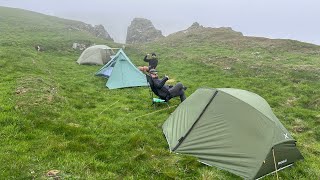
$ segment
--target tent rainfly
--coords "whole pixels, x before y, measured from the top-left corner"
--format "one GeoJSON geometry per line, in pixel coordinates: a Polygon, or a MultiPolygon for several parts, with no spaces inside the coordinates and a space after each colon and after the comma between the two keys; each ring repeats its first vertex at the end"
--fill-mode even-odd
{"type": "Polygon", "coordinates": [[[170,149],[172,152],[188,154],[197,157],[199,161],[205,164],[223,169],[242,177],[246,179],[256,179],[285,168],[293,164],[294,162],[303,158],[296,146],[296,142],[274,114],[267,102],[263,98],[256,94],[248,91],[237,89],[227,88],[211,89],[202,88],[197,90],[181,104],[177,108],[164,123],[162,127],[170,149]]]}
{"type": "Polygon", "coordinates": [[[82,64],[97,65],[102,65],[107,63],[111,58],[110,56],[114,55],[113,49],[105,45],[94,45],[96,46],[92,46],[84,50],[77,61],[78,64],[82,64]]]}
{"type": "Polygon", "coordinates": [[[147,83],[145,75],[138,69],[135,66],[126,55],[122,49],[120,49],[117,53],[117,54],[113,56],[111,60],[99,70],[96,74],[98,76],[103,76],[108,78],[106,85],[109,89],[113,89],[129,87],[142,86],[147,86],[147,83]]]}

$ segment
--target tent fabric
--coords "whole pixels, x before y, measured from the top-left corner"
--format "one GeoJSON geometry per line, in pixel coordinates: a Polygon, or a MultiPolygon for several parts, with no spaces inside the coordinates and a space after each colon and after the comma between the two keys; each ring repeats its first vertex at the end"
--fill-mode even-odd
{"type": "Polygon", "coordinates": [[[102,76],[108,78],[106,85],[109,89],[113,89],[129,87],[143,86],[147,86],[147,82],[144,74],[138,69],[135,66],[130,60],[121,48],[117,53],[117,54],[113,56],[114,57],[95,74],[98,76],[102,76]]]}
{"type": "Polygon", "coordinates": [[[105,45],[94,45],[96,46],[92,46],[83,51],[83,53],[82,53],[77,61],[78,64],[83,64],[98,65],[102,65],[107,63],[111,58],[110,56],[114,55],[114,54],[113,50],[109,47],[105,45]]]}
{"type": "Polygon", "coordinates": [[[196,91],[183,102],[178,107],[165,122],[162,127],[165,136],[168,142],[170,150],[177,153],[185,153],[197,157],[199,161],[205,164],[223,169],[242,177],[246,179],[251,179],[258,178],[275,170],[272,153],[272,149],[274,148],[277,165],[277,170],[303,158],[296,146],[295,141],[286,129],[277,118],[268,104],[263,98],[258,95],[248,91],[238,89],[226,88],[215,89],[201,88],[196,91]]]}

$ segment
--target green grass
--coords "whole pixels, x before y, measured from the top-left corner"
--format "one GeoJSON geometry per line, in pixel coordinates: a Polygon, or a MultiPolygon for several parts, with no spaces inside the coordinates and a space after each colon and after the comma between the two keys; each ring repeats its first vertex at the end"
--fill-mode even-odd
{"type": "MultiPolygon", "coordinates": [[[[109,43],[78,32],[69,37],[63,29],[67,21],[54,18],[50,21],[52,25],[48,28],[44,19],[20,24],[16,17],[11,17],[10,21],[1,21],[0,50],[0,175],[3,179],[51,179],[45,174],[50,170],[60,170],[59,176],[63,179],[241,179],[234,175],[216,168],[205,166],[192,157],[169,152],[161,127],[174,108],[136,119],[136,117],[155,111],[150,103],[148,89],[144,87],[110,90],[105,87],[106,79],[93,76],[100,66],[81,66],[75,63],[81,52],[71,50],[70,43],[76,40],[101,43],[109,43]],[[36,52],[33,47],[34,41],[40,41],[48,49],[43,52],[36,52]],[[30,30],[34,25],[38,27],[37,31],[30,30]],[[36,37],[30,35],[35,33],[36,37]]],[[[145,65],[142,59],[146,52],[157,52],[160,62],[158,67],[160,76],[167,74],[172,79],[183,82],[188,88],[187,97],[199,87],[228,87],[245,89],[257,93],[267,100],[277,116],[297,141],[298,147],[306,159],[279,173],[280,179],[318,179],[320,175],[320,74],[319,47],[294,41],[284,40],[273,40],[250,38],[233,35],[215,33],[211,31],[182,35],[173,35],[154,43],[127,47],[125,51],[135,65],[145,65]]],[[[171,107],[179,104],[179,98],[170,100],[171,107]]],[[[1,11],[2,16],[12,15],[12,10],[1,11]]],[[[28,19],[39,14],[35,15],[29,12],[23,15],[28,19]]],[[[276,179],[272,174],[264,179],[276,179]]],[[[157,110],[167,108],[163,104],[157,110]]],[[[18,14],[23,12],[16,10],[18,14]]]]}

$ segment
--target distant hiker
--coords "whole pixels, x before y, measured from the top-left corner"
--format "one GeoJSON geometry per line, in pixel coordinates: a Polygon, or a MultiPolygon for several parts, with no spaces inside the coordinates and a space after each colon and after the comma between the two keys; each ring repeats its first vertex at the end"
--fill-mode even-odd
{"type": "Polygon", "coordinates": [[[144,61],[149,63],[149,66],[142,66],[138,67],[139,69],[140,70],[144,72],[149,72],[150,69],[156,69],[157,65],[158,65],[158,61],[157,57],[155,53],[152,53],[151,56],[151,58],[147,58],[151,55],[149,54],[148,54],[144,57],[144,61]]]}
{"type": "Polygon", "coordinates": [[[158,94],[160,97],[161,98],[166,100],[167,101],[172,98],[175,97],[179,96],[182,103],[186,98],[184,91],[188,88],[186,87],[184,87],[182,83],[178,83],[174,86],[165,85],[166,81],[170,79],[168,78],[170,77],[166,76],[160,80],[158,77],[157,71],[154,69],[150,69],[149,73],[152,79],[154,85],[158,92],[155,94],[158,94]]]}

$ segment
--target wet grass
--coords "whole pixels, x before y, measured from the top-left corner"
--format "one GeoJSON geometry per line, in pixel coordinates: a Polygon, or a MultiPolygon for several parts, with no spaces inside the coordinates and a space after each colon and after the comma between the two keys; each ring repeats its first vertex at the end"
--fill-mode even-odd
{"type": "MultiPolygon", "coordinates": [[[[42,42],[50,47],[46,52],[36,52],[31,44],[35,41],[27,36],[19,40],[14,31],[5,32],[11,36],[0,34],[1,39],[7,40],[0,47],[0,147],[0,176],[6,179],[51,179],[46,173],[50,170],[59,170],[58,176],[63,179],[241,179],[227,172],[200,164],[195,158],[179,154],[171,154],[160,127],[174,109],[166,109],[166,105],[158,106],[156,110],[165,110],[136,119],[138,117],[155,111],[150,102],[148,89],[144,87],[110,90],[105,87],[106,79],[93,76],[100,66],[81,66],[75,63],[81,52],[71,50],[70,42],[75,39],[65,40],[57,38],[54,42],[50,39],[52,33],[40,30],[45,36],[39,36],[42,42]],[[7,37],[13,37],[12,44],[7,37]]],[[[167,74],[172,79],[183,82],[188,88],[187,97],[199,87],[228,87],[244,89],[254,92],[265,98],[273,109],[276,115],[297,141],[298,147],[306,160],[297,162],[294,166],[278,173],[281,179],[318,179],[320,175],[320,138],[319,126],[320,122],[320,73],[319,48],[297,42],[274,42],[248,39],[245,44],[221,43],[204,32],[204,34],[189,35],[186,39],[179,37],[169,37],[161,41],[144,45],[128,46],[125,51],[135,65],[146,65],[142,60],[146,52],[157,52],[160,62],[158,67],[160,76],[167,74]],[[280,43],[279,48],[270,47],[270,43],[274,45],[280,43]]],[[[172,99],[170,106],[179,105],[179,99],[172,99]]],[[[86,36],[85,40],[96,41],[86,36]]],[[[269,176],[264,179],[274,179],[274,176],[269,176]]],[[[7,28],[12,30],[10,23],[7,28]]],[[[32,33],[26,30],[25,34],[32,33]]]]}

